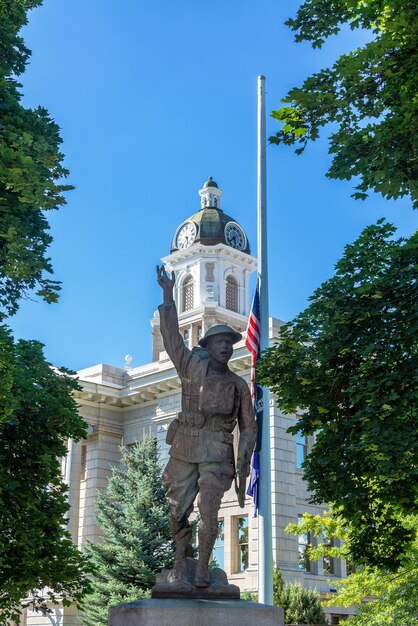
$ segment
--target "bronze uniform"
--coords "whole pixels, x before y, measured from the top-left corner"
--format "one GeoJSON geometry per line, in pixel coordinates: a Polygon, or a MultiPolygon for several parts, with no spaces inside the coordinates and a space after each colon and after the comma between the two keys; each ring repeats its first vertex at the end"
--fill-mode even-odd
{"type": "Polygon", "coordinates": [[[205,350],[190,351],[185,345],[179,332],[176,305],[172,304],[159,306],[161,329],[165,348],[177,371],[182,383],[182,410],[170,425],[167,435],[167,443],[171,444],[169,461],[163,475],[163,481],[171,507],[171,528],[176,544],[176,559],[183,559],[192,531],[188,521],[197,493],[201,520],[199,526],[199,558],[209,560],[217,534],[217,515],[222,497],[231,486],[234,474],[233,437],[232,432],[237,422],[240,430],[238,459],[244,450],[253,448],[257,432],[257,428],[248,385],[242,378],[231,372],[227,366],[215,366],[209,359],[205,350]]]}

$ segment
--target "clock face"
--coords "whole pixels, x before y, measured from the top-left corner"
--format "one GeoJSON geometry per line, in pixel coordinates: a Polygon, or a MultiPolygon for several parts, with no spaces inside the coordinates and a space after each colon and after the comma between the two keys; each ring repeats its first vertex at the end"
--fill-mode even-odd
{"type": "Polygon", "coordinates": [[[192,222],[188,222],[182,226],[179,230],[177,234],[176,240],[176,244],[179,249],[184,249],[192,245],[196,237],[197,231],[196,225],[192,222]]]}
{"type": "Polygon", "coordinates": [[[238,250],[244,250],[246,246],[246,237],[244,232],[238,224],[234,222],[228,222],[225,227],[225,238],[228,244],[232,247],[238,250]]]}

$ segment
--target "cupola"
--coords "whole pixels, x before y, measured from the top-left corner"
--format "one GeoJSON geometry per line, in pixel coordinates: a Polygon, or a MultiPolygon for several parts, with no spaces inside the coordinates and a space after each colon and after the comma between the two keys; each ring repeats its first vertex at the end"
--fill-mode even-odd
{"type": "Polygon", "coordinates": [[[201,209],[209,208],[213,208],[220,209],[220,199],[223,192],[219,188],[217,184],[210,176],[207,181],[203,185],[203,187],[199,190],[199,194],[201,199],[201,209]]]}
{"type": "Polygon", "coordinates": [[[172,242],[171,252],[188,248],[197,242],[207,246],[222,243],[242,252],[250,254],[250,246],[244,230],[236,220],[224,212],[220,207],[222,191],[210,176],[199,191],[201,202],[201,209],[182,222],[177,229],[172,242]]]}

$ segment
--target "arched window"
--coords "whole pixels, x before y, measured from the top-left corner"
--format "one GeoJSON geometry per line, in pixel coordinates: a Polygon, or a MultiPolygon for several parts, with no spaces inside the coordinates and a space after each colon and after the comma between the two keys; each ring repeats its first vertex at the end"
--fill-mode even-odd
{"type": "Polygon", "coordinates": [[[226,280],[226,308],[231,311],[238,312],[238,283],[236,279],[231,275],[229,275],[226,280]]]}
{"type": "Polygon", "coordinates": [[[182,311],[185,311],[193,309],[194,303],[194,297],[193,276],[189,275],[185,277],[182,286],[182,311]]]}

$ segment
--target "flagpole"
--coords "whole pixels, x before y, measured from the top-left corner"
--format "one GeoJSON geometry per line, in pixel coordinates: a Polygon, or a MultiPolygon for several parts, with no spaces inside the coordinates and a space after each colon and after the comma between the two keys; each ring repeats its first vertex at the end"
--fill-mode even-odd
{"type": "MultiPolygon", "coordinates": [[[[258,525],[258,582],[259,602],[273,606],[273,580],[272,527],[271,498],[271,476],[270,419],[269,394],[268,388],[263,388],[263,409],[262,432],[260,463],[260,499],[258,525]]],[[[265,350],[269,345],[268,279],[267,252],[267,201],[266,178],[266,114],[265,91],[265,76],[258,76],[258,83],[257,157],[257,204],[258,226],[258,269],[260,285],[260,301],[261,323],[260,351],[265,350]]]]}

